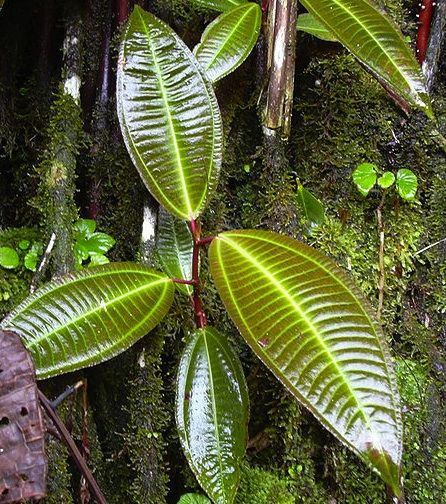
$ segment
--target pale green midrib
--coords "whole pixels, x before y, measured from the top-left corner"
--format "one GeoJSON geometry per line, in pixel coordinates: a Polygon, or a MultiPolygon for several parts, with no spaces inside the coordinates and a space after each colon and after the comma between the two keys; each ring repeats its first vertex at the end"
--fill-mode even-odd
{"type": "MultiPolygon", "coordinates": [[[[220,474],[222,478],[224,474],[224,470],[221,451],[220,446],[220,438],[218,426],[217,411],[216,401],[215,397],[214,388],[214,382],[212,372],[211,360],[208,347],[206,329],[203,332],[203,337],[205,348],[207,358],[209,367],[210,391],[213,408],[213,419],[215,434],[216,438],[218,459],[218,463],[220,467],[220,474]]],[[[222,481],[221,489],[224,496],[226,497],[226,488],[222,481]]]]}
{"type": "MultiPolygon", "coordinates": [[[[121,342],[126,340],[129,334],[133,333],[136,331],[150,319],[160,304],[164,301],[166,295],[167,281],[166,283],[163,292],[156,303],[143,319],[139,323],[132,327],[120,338],[112,345],[106,348],[106,350],[96,355],[83,360],[79,359],[66,365],[59,369],[55,363],[50,367],[46,367],[47,371],[43,371],[39,373],[39,370],[36,370],[37,375],[43,378],[48,377],[53,375],[52,371],[56,370],[59,374],[63,372],[67,372],[78,369],[79,364],[82,363],[82,367],[88,366],[88,364],[94,364],[96,363],[95,359],[100,356],[113,357],[113,351],[116,347],[120,346],[121,342]]],[[[99,359],[98,363],[102,361],[99,359]]]]}
{"type": "MultiPolygon", "coordinates": [[[[97,312],[102,310],[106,310],[122,300],[133,296],[142,291],[153,288],[160,284],[171,282],[171,280],[167,278],[163,278],[153,282],[144,284],[135,289],[129,291],[108,301],[103,303],[75,318],[70,319],[68,323],[59,326],[55,329],[38,337],[31,340],[27,340],[25,345],[28,350],[30,350],[38,345],[41,341],[50,340],[53,335],[77,323],[81,320],[87,318],[97,312]]],[[[163,294],[164,297],[165,292],[163,294]]]]}
{"type": "Polygon", "coordinates": [[[183,161],[179,149],[175,128],[170,110],[169,101],[165,87],[163,82],[162,75],[156,55],[154,51],[153,45],[149,31],[138,9],[138,13],[144,30],[148,40],[148,46],[151,53],[158,81],[159,87],[165,107],[165,111],[167,119],[175,153],[177,169],[186,205],[189,218],[194,215],[190,201],[187,185],[184,172],[183,161]]]}
{"type": "MultiPolygon", "coordinates": [[[[220,48],[214,55],[211,61],[206,65],[205,70],[208,71],[210,67],[215,61],[227,45],[230,39],[245,19],[251,12],[254,7],[256,6],[252,5],[247,10],[228,34],[224,43],[220,48]]],[[[229,18],[229,14],[233,14],[233,12],[229,11],[228,16],[229,18]]],[[[246,49],[242,52],[245,54],[247,52],[246,49]]],[[[243,7],[245,6],[240,6],[243,7]]]]}
{"type": "MultiPolygon", "coordinates": [[[[398,65],[393,60],[393,59],[372,32],[362,23],[360,19],[355,16],[353,12],[337,0],[330,0],[334,3],[338,5],[338,7],[342,9],[363,28],[374,41],[397,71],[398,72],[409,89],[413,90],[406,77],[405,73],[403,73],[398,65]]],[[[325,22],[325,18],[318,10],[314,8],[309,0],[301,0],[305,7],[313,12],[321,21],[324,25],[326,24],[330,27],[330,31],[334,31],[336,35],[341,43],[343,43],[342,38],[333,26],[325,22]]],[[[360,54],[353,46],[353,42],[348,42],[353,47],[347,47],[355,54],[360,54]]],[[[384,18],[391,29],[395,31],[394,27],[384,18]]],[[[369,6],[379,14],[370,4],[366,4],[369,6]]],[[[387,79],[385,80],[391,84],[391,82],[387,79]]],[[[383,74],[377,70],[380,75],[383,74]]],[[[368,61],[366,65],[369,65],[368,61]]]]}
{"type": "MultiPolygon", "coordinates": [[[[141,156],[130,132],[123,103],[123,98],[120,97],[124,95],[122,87],[122,82],[124,78],[124,68],[120,69],[118,65],[117,80],[117,86],[120,91],[118,94],[118,115],[122,116],[122,125],[125,129],[127,134],[123,135],[125,143],[129,142],[131,148],[129,148],[130,153],[137,157],[141,166],[141,171],[144,170],[144,173],[149,176],[151,181],[161,196],[161,198],[165,200],[166,206],[170,206],[175,212],[185,218],[187,218],[183,211],[176,207],[161,188],[154,177],[152,175],[145,162],[141,156]]],[[[124,41],[123,50],[124,59],[125,59],[126,47],[126,41],[124,41]]],[[[144,177],[140,174],[143,181],[146,184],[144,177]]],[[[130,29],[130,25],[127,30],[127,33],[130,29]]],[[[121,123],[121,117],[119,117],[120,121],[121,123]]],[[[135,161],[131,160],[136,164],[135,161]]],[[[150,187],[149,190],[151,192],[150,187]]]]}
{"type": "Polygon", "coordinates": [[[366,413],[361,402],[355,393],[354,389],[352,389],[351,385],[344,372],[339,366],[328,347],[320,336],[316,327],[310,319],[306,315],[294,299],[283,286],[279,280],[262,264],[241,247],[226,237],[225,236],[225,241],[240,255],[246,259],[269,280],[296,311],[305,322],[319,343],[321,347],[326,353],[332,363],[333,366],[342,378],[355,402],[364,420],[370,431],[373,431],[369,417],[366,413]]]}
{"type": "MultiPolygon", "coordinates": [[[[50,283],[38,290],[30,299],[23,302],[23,306],[19,305],[16,309],[13,310],[9,316],[5,318],[1,325],[5,327],[23,312],[23,310],[28,309],[37,303],[38,305],[47,295],[52,295],[58,291],[67,287],[67,285],[73,286],[79,283],[83,283],[111,275],[132,274],[142,274],[147,276],[168,279],[168,277],[154,271],[146,270],[141,268],[129,269],[121,269],[117,268],[109,268],[109,270],[91,273],[92,270],[86,270],[86,274],[81,274],[78,278],[70,279],[70,273],[66,279],[66,283],[62,281],[65,279],[57,280],[59,284],[53,287],[52,283],[50,283]]],[[[117,264],[118,263],[110,263],[109,266],[117,264]]]]}

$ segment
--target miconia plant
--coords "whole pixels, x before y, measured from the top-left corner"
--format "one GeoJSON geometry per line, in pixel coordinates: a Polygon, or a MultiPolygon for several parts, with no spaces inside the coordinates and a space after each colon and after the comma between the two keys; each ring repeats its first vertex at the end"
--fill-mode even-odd
{"type": "MultiPolygon", "coordinates": [[[[122,134],[131,157],[146,186],[162,206],[157,246],[164,273],[134,263],[112,263],[81,270],[48,284],[29,297],[2,322],[3,329],[17,332],[34,360],[39,379],[102,362],[123,351],[157,325],[170,308],[176,289],[191,298],[197,328],[187,338],[177,377],[176,415],[179,435],[187,459],[199,483],[215,504],[233,503],[240,475],[240,465],[247,444],[248,392],[240,361],[225,335],[208,325],[201,298],[200,253],[209,245],[210,272],[227,311],[247,343],[263,363],[330,432],[376,470],[396,496],[401,496],[400,477],[402,442],[402,426],[398,394],[389,349],[371,308],[346,273],[322,253],[293,239],[269,231],[253,230],[225,231],[214,237],[202,237],[199,219],[217,185],[222,155],[222,125],[213,83],[237,67],[246,58],[258,35],[260,11],[256,4],[236,1],[198,2],[226,12],[209,26],[193,54],[170,27],[137,6],[131,14],[121,47],[118,68],[117,103],[122,134]]],[[[360,39],[363,49],[376,35],[375,24],[381,15],[362,0],[351,1],[351,11],[342,2],[303,2],[321,22],[335,7],[336,36],[352,39],[354,30],[347,28],[353,16],[361,24],[360,39]]],[[[394,84],[410,103],[425,105],[416,82],[395,61],[396,56],[377,44],[369,45],[372,70],[394,84]],[[378,66],[383,65],[391,75],[383,76],[378,66]]],[[[300,188],[298,194],[310,222],[321,223],[323,208],[314,196],[300,188]]],[[[376,181],[376,174],[369,169],[354,181],[368,192],[376,181]]],[[[89,222],[81,222],[88,242],[96,235],[89,222]]],[[[398,179],[407,192],[408,173],[402,173],[398,179]]],[[[381,177],[381,187],[390,187],[390,176],[381,177]]],[[[184,501],[206,500],[197,496],[184,496],[184,501]]],[[[364,59],[365,52],[355,51],[364,59]]]]}

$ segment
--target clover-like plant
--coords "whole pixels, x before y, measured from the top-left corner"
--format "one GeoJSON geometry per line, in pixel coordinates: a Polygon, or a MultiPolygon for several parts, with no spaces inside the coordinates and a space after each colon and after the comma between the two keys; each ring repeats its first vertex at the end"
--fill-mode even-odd
{"type": "Polygon", "coordinates": [[[389,189],[394,185],[400,197],[404,200],[409,202],[415,200],[418,183],[417,177],[411,170],[403,168],[398,170],[396,177],[392,172],[388,171],[381,172],[375,164],[364,162],[357,166],[352,174],[352,178],[358,190],[365,198],[377,184],[382,190],[379,204],[376,209],[378,234],[379,234],[378,269],[379,269],[378,290],[378,304],[377,315],[379,319],[382,313],[384,297],[385,279],[384,249],[385,247],[385,230],[383,214],[385,199],[389,189]]]}
{"type": "Polygon", "coordinates": [[[234,23],[230,14],[224,15],[220,27],[233,26],[229,31],[218,31],[213,24],[205,33],[195,55],[214,54],[199,61],[170,27],[137,6],[131,15],[120,50],[117,87],[118,116],[127,149],[146,186],[163,207],[158,245],[164,272],[130,262],[107,264],[78,271],[49,283],[29,297],[2,322],[2,328],[17,332],[36,363],[37,378],[45,378],[95,364],[117,355],[153,329],[168,312],[176,292],[192,298],[196,328],[189,336],[180,362],[177,382],[176,417],[180,439],[187,459],[201,486],[215,504],[233,503],[247,440],[248,392],[241,365],[225,334],[208,325],[201,298],[200,254],[207,245],[211,273],[217,289],[232,320],[251,349],[275,376],[330,432],[376,470],[396,495],[401,496],[400,479],[402,427],[398,393],[389,348],[370,306],[345,272],[320,252],[296,240],[265,230],[231,230],[203,237],[199,219],[216,188],[222,159],[222,125],[212,80],[227,73],[225,65],[233,69],[247,54],[236,46],[254,40],[260,9],[255,3],[236,7],[239,20],[251,15],[252,23],[234,23]],[[219,59],[219,54],[238,54],[237,58],[219,59]]]}

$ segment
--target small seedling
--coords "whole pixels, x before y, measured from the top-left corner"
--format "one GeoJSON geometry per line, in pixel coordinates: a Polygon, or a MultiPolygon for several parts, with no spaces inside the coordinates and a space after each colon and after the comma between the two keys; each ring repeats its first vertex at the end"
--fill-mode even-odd
{"type": "Polygon", "coordinates": [[[74,246],[75,267],[79,270],[85,265],[94,266],[108,263],[109,261],[105,254],[114,246],[115,242],[114,237],[102,232],[96,232],[96,222],[91,219],[80,219],[73,225],[75,241],[74,246]]]}
{"type": "Polygon", "coordinates": [[[396,189],[400,197],[406,201],[414,201],[417,190],[417,177],[410,169],[399,169],[396,176],[391,172],[387,171],[381,173],[379,169],[376,165],[366,162],[359,165],[352,174],[353,180],[358,190],[363,196],[367,196],[376,184],[382,188],[382,193],[380,202],[376,210],[379,239],[378,267],[379,271],[378,288],[378,304],[377,315],[380,319],[383,307],[385,280],[384,255],[384,246],[385,240],[383,214],[383,209],[387,190],[395,184],[396,189]]]}
{"type": "Polygon", "coordinates": [[[377,183],[383,189],[388,190],[394,183],[400,197],[406,201],[413,201],[416,195],[418,182],[415,174],[411,170],[403,168],[398,170],[396,177],[392,172],[386,171],[379,176],[380,172],[379,168],[374,164],[365,162],[359,165],[352,174],[353,180],[359,191],[363,196],[367,196],[377,183]]]}

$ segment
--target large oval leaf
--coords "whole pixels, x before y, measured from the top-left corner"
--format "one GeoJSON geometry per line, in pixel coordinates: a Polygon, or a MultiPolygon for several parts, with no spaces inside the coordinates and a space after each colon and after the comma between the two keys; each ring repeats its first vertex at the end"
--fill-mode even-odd
{"type": "Polygon", "coordinates": [[[209,24],[203,34],[200,42],[193,51],[211,81],[215,82],[232,72],[248,57],[256,42],[260,31],[261,19],[261,8],[256,4],[249,2],[222,14],[209,24]]]}
{"type": "Polygon", "coordinates": [[[218,290],[231,317],[250,346],[259,357],[294,395],[304,405],[320,420],[323,425],[379,471],[383,479],[399,494],[399,470],[402,446],[401,423],[398,394],[388,350],[382,334],[366,302],[347,276],[329,259],[319,252],[299,242],[272,232],[247,230],[221,233],[212,243],[210,249],[211,271],[218,290]]]}
{"type": "Polygon", "coordinates": [[[136,6],[131,15],[120,51],[117,80],[117,94],[118,114],[122,132],[127,149],[145,184],[155,197],[171,212],[183,219],[195,219],[203,209],[207,200],[217,183],[221,160],[222,127],[220,113],[212,85],[202,73],[194,56],[172,29],[149,13],[136,6]]]}
{"type": "Polygon", "coordinates": [[[239,359],[224,337],[213,328],[208,327],[195,331],[188,343],[181,359],[178,375],[176,405],[177,424],[181,442],[188,461],[200,484],[214,502],[218,504],[231,504],[234,499],[239,479],[239,466],[246,449],[248,414],[248,394],[245,380],[239,359]]]}
{"type": "Polygon", "coordinates": [[[12,312],[1,324],[1,328],[14,330],[20,334],[26,347],[33,357],[39,379],[71,371],[107,360],[123,351],[148,332],[165,316],[173,301],[174,286],[172,281],[163,274],[141,265],[130,263],[112,263],[107,265],[82,270],[49,283],[30,296],[12,312]]]}
{"type": "MultiPolygon", "coordinates": [[[[169,276],[187,280],[192,280],[192,267],[193,249],[194,245],[192,235],[186,222],[182,220],[179,220],[161,207],[159,213],[156,240],[156,247],[163,269],[169,276]]],[[[193,294],[193,289],[191,285],[176,283],[177,289],[187,295],[193,294]]]]}
{"type": "Polygon", "coordinates": [[[405,102],[421,109],[430,117],[432,117],[430,101],[425,87],[424,80],[420,67],[411,51],[396,26],[374,6],[366,0],[300,0],[303,6],[326,26],[329,31],[372,72],[385,87],[390,89],[405,102]]]}

